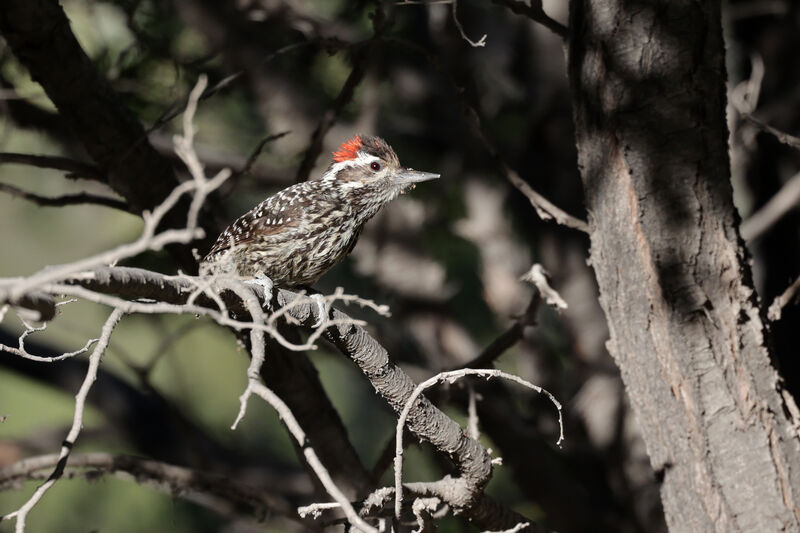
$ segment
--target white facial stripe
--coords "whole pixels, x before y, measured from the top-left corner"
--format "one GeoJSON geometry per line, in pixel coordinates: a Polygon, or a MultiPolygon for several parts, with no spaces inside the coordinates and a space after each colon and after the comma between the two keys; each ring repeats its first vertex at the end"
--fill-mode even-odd
{"type": "Polygon", "coordinates": [[[356,158],[349,160],[338,162],[331,166],[330,170],[323,175],[322,180],[333,180],[339,171],[345,168],[362,165],[366,167],[367,166],[374,161],[381,161],[378,157],[367,153],[359,151],[356,158]]]}

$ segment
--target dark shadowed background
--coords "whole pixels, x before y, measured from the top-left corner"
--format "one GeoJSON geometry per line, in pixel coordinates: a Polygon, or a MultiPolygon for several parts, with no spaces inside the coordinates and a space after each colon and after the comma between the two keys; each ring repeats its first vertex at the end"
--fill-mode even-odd
{"type": "MultiPolygon", "coordinates": [[[[588,239],[583,233],[541,219],[527,198],[507,180],[500,168],[506,164],[545,197],[572,215],[586,220],[578,169],[562,38],[546,27],[506,8],[503,1],[459,0],[456,19],[452,3],[384,2],[375,21],[376,2],[316,0],[65,0],[61,3],[82,48],[144,128],[152,145],[185,174],[171,146],[186,96],[202,73],[216,90],[198,106],[196,150],[210,173],[226,166],[240,172],[221,189],[208,214],[220,229],[270,194],[301,179],[319,177],[338,145],[357,133],[381,135],[393,146],[404,165],[443,175],[394,201],[368,224],[354,252],[314,287],[325,294],[339,287],[392,308],[389,319],[355,307],[345,311],[369,322],[369,330],[416,381],[469,362],[498,339],[513,339],[494,364],[550,390],[564,405],[566,443],[556,449],[557,428],[552,405],[530,391],[500,383],[478,383],[481,441],[502,458],[487,492],[509,506],[560,531],[665,531],[657,484],[615,366],[604,345],[608,335],[588,257],[588,239]],[[561,313],[541,304],[533,321],[524,317],[534,290],[519,277],[539,262],[570,307],[561,313]]],[[[239,429],[231,431],[249,359],[232,334],[207,320],[190,317],[132,316],[122,322],[105,357],[76,453],[95,451],[131,454],[223,474],[283,496],[295,506],[315,502],[311,483],[273,409],[255,401],[239,429]]],[[[0,277],[28,275],[47,265],[69,262],[135,238],[143,225],[139,216],[99,205],[43,206],[19,197],[18,189],[50,198],[81,192],[118,198],[106,184],[68,176],[65,171],[14,164],[0,159],[0,277]]],[[[121,478],[61,480],[29,517],[28,531],[299,531],[303,527],[283,518],[207,508],[121,478]]],[[[791,1],[745,1],[724,3],[730,89],[744,94],[743,80],[759,85],[758,116],[783,131],[800,131],[800,8],[791,1]]],[[[71,421],[74,395],[85,371],[84,358],[44,366],[1,353],[0,362],[0,469],[26,456],[57,452],[71,421]]],[[[56,155],[91,161],[47,96],[5,45],[0,45],[0,152],[56,155]]],[[[392,443],[396,417],[352,364],[324,345],[309,354],[368,471],[392,443]]],[[[743,220],[764,204],[798,171],[800,153],[729,109],[734,196],[743,220]]],[[[770,303],[800,271],[799,215],[794,211],[748,242],[760,298],[770,303]]],[[[96,334],[108,312],[103,307],[83,302],[64,306],[46,331],[30,337],[29,346],[42,353],[75,350],[96,334]]],[[[771,332],[778,364],[793,394],[800,390],[798,308],[789,306],[771,332]]],[[[436,480],[451,470],[426,444],[408,450],[405,480],[436,480]]],[[[456,385],[437,388],[429,397],[456,421],[466,421],[466,389],[456,385]]],[[[166,252],[141,255],[127,264],[168,273],[192,268],[166,252]]],[[[37,485],[32,482],[0,491],[0,514],[17,508],[37,485]]],[[[0,325],[0,343],[14,345],[23,326],[11,312],[0,325]]],[[[543,5],[553,20],[566,22],[567,1],[543,5]]],[[[441,531],[469,530],[454,518],[441,531]]],[[[391,484],[391,468],[379,471],[383,484],[391,484]]],[[[1,522],[0,531],[12,531],[12,522],[1,522]]]]}

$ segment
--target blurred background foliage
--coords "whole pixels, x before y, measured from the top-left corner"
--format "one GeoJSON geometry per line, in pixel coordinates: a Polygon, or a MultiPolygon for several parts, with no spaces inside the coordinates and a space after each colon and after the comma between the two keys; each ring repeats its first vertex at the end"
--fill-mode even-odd
{"type": "MultiPolygon", "coordinates": [[[[460,0],[457,17],[472,41],[486,33],[486,47],[473,48],[460,36],[450,3],[383,3],[390,22],[372,42],[375,2],[335,0],[62,0],[62,4],[80,44],[149,133],[150,142],[184,173],[172,152],[172,135],[181,129],[180,118],[171,118],[201,73],[224,86],[199,105],[197,151],[210,172],[226,166],[240,171],[262,138],[288,132],[265,145],[249,170],[223,187],[214,217],[221,227],[278,189],[293,183],[319,121],[333,108],[357,61],[364,61],[365,72],[325,138],[310,178],[320,175],[337,145],[356,133],[379,134],[391,143],[406,166],[442,173],[442,178],[400,198],[370,222],[353,254],[315,287],[326,294],[337,286],[392,307],[389,320],[355,308],[345,311],[368,321],[370,331],[417,381],[472,359],[524,314],[533,291],[518,279],[535,261],[544,264],[570,308],[560,315],[542,306],[537,321],[495,364],[549,389],[564,403],[568,437],[564,450],[557,450],[553,408],[529,392],[493,383],[482,388],[482,441],[506,461],[497,469],[487,492],[522,513],[565,531],[663,531],[657,485],[625,400],[620,378],[605,348],[607,333],[587,258],[588,243],[583,234],[540,220],[526,198],[504,180],[492,158],[463,117],[465,103],[480,115],[484,132],[504,160],[537,190],[571,214],[585,218],[575,153],[562,39],[538,24],[485,0],[460,0]]],[[[312,488],[275,413],[254,401],[242,426],[231,432],[249,359],[232,334],[202,318],[133,316],[124,318],[103,361],[100,382],[115,377],[145,398],[154,396],[242,462],[192,460],[192,445],[160,455],[158,445],[145,449],[134,434],[176,431],[181,443],[181,428],[126,427],[121,413],[138,405],[116,405],[98,389],[75,453],[96,450],[147,456],[227,474],[284,494],[299,505],[313,501],[312,488]]],[[[61,480],[30,517],[28,531],[295,531],[300,526],[279,517],[226,516],[123,479],[61,480]]],[[[134,239],[142,227],[140,217],[93,204],[47,208],[0,192],[0,276],[25,276],[47,265],[65,263],[134,239]]],[[[750,58],[757,53],[767,65],[761,97],[779,128],[798,131],[798,43],[800,11],[792,2],[741,1],[724,4],[732,86],[750,75],[750,58]]],[[[70,422],[78,379],[56,363],[50,371],[12,363],[10,354],[1,354],[0,379],[0,468],[29,455],[56,452],[70,422]]],[[[58,125],[54,106],[6,47],[0,48],[0,151],[58,155],[89,161],[76,141],[58,125]]],[[[322,346],[310,356],[364,464],[371,468],[393,437],[394,416],[350,362],[322,346]]],[[[742,217],[765,202],[798,169],[798,155],[767,136],[732,120],[733,175],[742,217]]],[[[768,302],[800,269],[796,212],[752,248],[761,295],[768,302]]],[[[80,302],[66,305],[45,332],[33,335],[29,345],[60,351],[73,351],[97,335],[107,310],[80,302]]],[[[83,191],[109,196],[114,193],[96,181],[65,179],[59,171],[3,163],[0,182],[50,198],[83,191]]],[[[424,444],[407,452],[407,480],[435,480],[449,470],[424,444]]],[[[435,390],[431,398],[456,420],[465,422],[464,390],[454,387],[435,390]]],[[[36,486],[31,483],[0,492],[0,513],[15,509],[36,486]]],[[[148,254],[129,263],[173,274],[177,268],[167,254],[148,254]]],[[[796,333],[779,324],[775,333],[778,357],[797,344],[796,333]]],[[[10,314],[1,326],[5,344],[13,344],[23,326],[10,314]]],[[[565,23],[567,3],[550,1],[544,10],[565,23]]],[[[782,360],[791,386],[797,387],[794,362],[782,360]]],[[[457,520],[449,520],[442,531],[465,530],[457,520]]],[[[798,318],[792,310],[782,324],[798,318]]]]}

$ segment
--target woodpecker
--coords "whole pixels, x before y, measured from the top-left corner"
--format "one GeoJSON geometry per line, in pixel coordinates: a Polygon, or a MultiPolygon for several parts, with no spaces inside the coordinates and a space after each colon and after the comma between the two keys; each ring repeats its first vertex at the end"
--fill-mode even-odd
{"type": "Polygon", "coordinates": [[[268,278],[274,286],[286,288],[309,287],[336,264],[352,251],[366,222],[386,204],[417,183],[439,178],[439,174],[422,172],[402,167],[393,149],[382,138],[371,136],[354,136],[332,154],[332,162],[320,179],[295,184],[271,196],[232,223],[218,238],[200,265],[201,274],[224,274],[246,279],[268,278]]]}

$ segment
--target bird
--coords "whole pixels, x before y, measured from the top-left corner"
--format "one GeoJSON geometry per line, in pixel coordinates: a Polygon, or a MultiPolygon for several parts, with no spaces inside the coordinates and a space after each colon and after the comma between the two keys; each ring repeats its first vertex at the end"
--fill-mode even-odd
{"type": "Polygon", "coordinates": [[[440,178],[439,174],[419,171],[403,167],[395,152],[385,140],[377,136],[357,135],[342,144],[332,155],[332,161],[320,178],[299,183],[286,188],[271,196],[237,219],[221,233],[200,265],[200,275],[229,275],[246,280],[266,280],[270,286],[282,288],[309,288],[353,250],[365,224],[385,205],[418,183],[440,178]]]}

